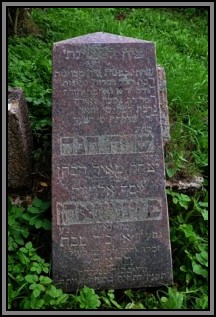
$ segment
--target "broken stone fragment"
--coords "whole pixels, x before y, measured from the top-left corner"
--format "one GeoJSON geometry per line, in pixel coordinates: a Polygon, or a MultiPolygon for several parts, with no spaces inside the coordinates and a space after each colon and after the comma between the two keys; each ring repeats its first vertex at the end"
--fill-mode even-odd
{"type": "Polygon", "coordinates": [[[27,104],[26,104],[22,90],[18,88],[9,89],[8,94],[8,187],[13,189],[17,188],[26,187],[30,187],[32,183],[32,160],[33,140],[30,127],[29,121],[27,104]]]}

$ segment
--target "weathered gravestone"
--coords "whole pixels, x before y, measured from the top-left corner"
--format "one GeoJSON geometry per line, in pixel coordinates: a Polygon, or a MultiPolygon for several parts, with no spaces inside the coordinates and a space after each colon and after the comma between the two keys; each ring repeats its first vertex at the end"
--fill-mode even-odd
{"type": "Polygon", "coordinates": [[[160,118],[155,47],[155,43],[99,32],[55,43],[53,50],[53,114],[52,199],[53,221],[52,237],[53,245],[53,280],[67,292],[86,285],[95,289],[151,287],[172,283],[172,266],[166,194],[162,136],[160,118]]]}
{"type": "Polygon", "coordinates": [[[23,187],[30,187],[32,183],[32,160],[33,140],[30,128],[27,105],[24,98],[22,90],[18,88],[14,88],[8,90],[8,186],[12,189],[23,187]]]}

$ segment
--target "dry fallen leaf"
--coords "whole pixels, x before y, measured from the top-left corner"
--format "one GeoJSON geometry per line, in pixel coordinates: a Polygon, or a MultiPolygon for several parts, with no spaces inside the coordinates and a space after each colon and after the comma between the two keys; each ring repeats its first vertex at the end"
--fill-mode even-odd
{"type": "Polygon", "coordinates": [[[25,197],[27,198],[26,199],[27,205],[31,205],[33,198],[29,195],[25,197]]]}
{"type": "Polygon", "coordinates": [[[48,185],[48,184],[44,182],[40,182],[39,184],[44,187],[47,187],[48,185]]]}

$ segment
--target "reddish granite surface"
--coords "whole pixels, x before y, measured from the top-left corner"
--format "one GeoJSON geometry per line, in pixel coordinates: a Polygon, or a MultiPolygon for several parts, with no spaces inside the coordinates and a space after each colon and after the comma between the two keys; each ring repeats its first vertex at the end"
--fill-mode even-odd
{"type": "Polygon", "coordinates": [[[167,206],[165,190],[165,180],[163,148],[158,95],[155,43],[99,32],[55,43],[53,49],[53,113],[52,152],[52,201],[53,223],[52,233],[53,251],[53,279],[66,291],[74,290],[85,285],[96,289],[149,287],[172,283],[172,267],[167,206]]]}

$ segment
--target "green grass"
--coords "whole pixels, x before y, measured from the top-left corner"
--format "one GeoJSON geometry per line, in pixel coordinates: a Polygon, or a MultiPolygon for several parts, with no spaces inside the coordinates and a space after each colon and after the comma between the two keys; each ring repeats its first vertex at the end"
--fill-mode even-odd
{"type": "MultiPolygon", "coordinates": [[[[171,140],[166,149],[166,166],[167,174],[171,177],[190,177],[196,174],[204,176],[207,184],[208,158],[208,16],[206,11],[202,11],[191,8],[178,10],[171,9],[149,8],[51,8],[46,10],[34,9],[31,16],[42,31],[42,35],[9,37],[8,56],[8,82],[10,86],[23,88],[29,106],[31,123],[35,137],[38,141],[34,157],[36,161],[44,160],[51,149],[50,137],[51,121],[51,115],[52,43],[58,41],[89,33],[102,31],[156,42],[157,62],[165,68],[167,80],[167,88],[171,134],[171,140]]],[[[62,302],[55,299],[59,291],[53,288],[50,279],[47,285],[41,277],[28,278],[32,254],[27,262],[15,254],[19,248],[23,248],[27,240],[23,239],[23,244],[17,245],[16,250],[11,249],[10,254],[12,263],[17,262],[18,272],[13,273],[21,277],[10,280],[11,308],[16,308],[24,300],[25,307],[38,305],[42,308],[47,307],[63,308],[140,309],[208,309],[208,258],[208,225],[207,218],[208,192],[204,188],[190,196],[168,191],[168,196],[175,285],[169,288],[129,290],[123,291],[108,291],[99,292],[86,288],[70,295],[66,298],[61,294],[62,302]],[[22,288],[23,278],[27,286],[36,283],[43,286],[31,286],[41,290],[36,302],[31,289],[22,288]],[[22,300],[18,298],[21,293],[22,300]]],[[[34,233],[31,239],[39,249],[40,255],[46,254],[46,261],[50,261],[46,251],[40,245],[39,233],[34,233]]],[[[28,219],[20,219],[17,214],[18,228],[20,223],[28,227],[28,219]]],[[[12,219],[16,218],[10,209],[12,219]]],[[[35,290],[36,295],[40,292],[35,290]]],[[[32,255],[37,251],[33,250],[32,255]]]]}

